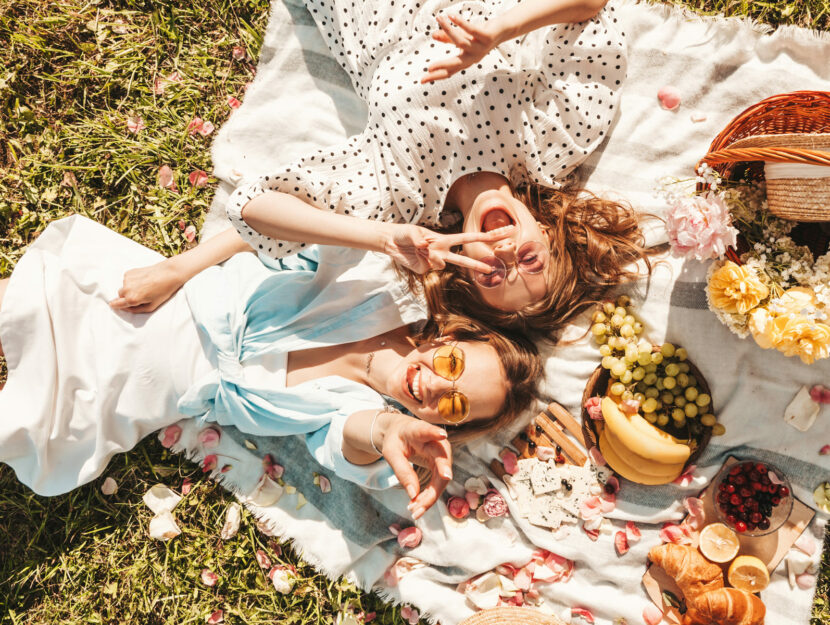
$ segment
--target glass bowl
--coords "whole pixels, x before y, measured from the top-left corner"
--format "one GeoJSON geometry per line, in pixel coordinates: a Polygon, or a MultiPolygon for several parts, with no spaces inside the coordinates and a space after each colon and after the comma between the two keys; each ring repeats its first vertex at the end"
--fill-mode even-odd
{"type": "Polygon", "coordinates": [[[790,482],[780,470],[770,463],[753,459],[744,459],[722,468],[715,478],[713,494],[717,519],[732,529],[740,536],[754,537],[767,535],[779,529],[790,516],[793,506],[793,497],[790,482]]]}

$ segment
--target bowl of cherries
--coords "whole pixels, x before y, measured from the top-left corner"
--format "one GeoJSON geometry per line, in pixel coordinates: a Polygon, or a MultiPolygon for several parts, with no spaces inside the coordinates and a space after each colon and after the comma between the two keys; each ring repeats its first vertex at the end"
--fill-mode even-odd
{"type": "Polygon", "coordinates": [[[793,507],[793,499],[789,482],[782,472],[771,464],[755,460],[744,460],[723,467],[715,478],[715,503],[718,519],[740,535],[751,536],[762,536],[778,530],[789,517],[793,507]]]}

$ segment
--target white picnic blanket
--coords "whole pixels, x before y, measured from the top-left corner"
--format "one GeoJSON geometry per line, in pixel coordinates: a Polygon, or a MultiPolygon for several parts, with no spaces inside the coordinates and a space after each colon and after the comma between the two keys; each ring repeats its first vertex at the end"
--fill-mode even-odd
{"type": "MultiPolygon", "coordinates": [[[[812,506],[811,489],[830,476],[830,456],[819,457],[819,448],[830,441],[830,410],[824,407],[811,431],[802,434],[782,422],[784,408],[802,384],[830,383],[830,360],[810,367],[732,336],[706,308],[703,286],[706,265],[670,258],[656,270],[650,285],[640,284],[640,316],[647,321],[649,338],[684,345],[711,385],[716,408],[728,434],[713,441],[699,463],[700,479],[688,487],[639,487],[624,481],[613,517],[640,521],[643,537],[625,556],[616,556],[612,534],[604,534],[594,543],[579,529],[558,540],[549,532],[512,517],[485,526],[472,519],[462,526],[448,520],[444,504],[434,507],[418,525],[424,530],[424,542],[414,550],[402,551],[387,528],[390,523],[409,524],[403,492],[366,493],[332,476],[333,491],[324,495],[313,483],[313,463],[295,439],[256,439],[252,451],[239,434],[226,430],[219,451],[237,459],[232,470],[220,477],[236,493],[248,493],[262,474],[261,456],[268,451],[286,467],[285,481],[298,489],[267,508],[250,507],[283,537],[290,539],[306,559],[331,576],[347,575],[366,589],[374,587],[391,600],[412,605],[445,625],[459,622],[474,610],[455,585],[503,562],[525,563],[537,546],[575,560],[574,576],[566,583],[538,584],[544,600],[542,608],[559,614],[571,607],[587,607],[603,625],[623,616],[629,624],[640,623],[648,601],[640,582],[648,549],[659,542],[659,523],[682,516],[681,499],[700,490],[730,452],[738,456],[756,456],[779,465],[793,481],[796,496],[812,506]],[[397,587],[384,584],[383,572],[403,554],[427,563],[403,577],[397,587]]],[[[589,189],[618,193],[644,212],[661,214],[664,208],[653,193],[656,178],[668,175],[687,178],[713,138],[735,114],[766,96],[801,89],[830,90],[830,37],[787,27],[772,33],[739,19],[699,18],[674,7],[620,2],[618,16],[629,45],[629,74],[622,93],[621,113],[609,139],[582,168],[589,189]],[[671,84],[679,89],[683,103],[676,111],[661,110],[655,97],[659,88],[671,84]],[[707,117],[703,122],[692,122],[692,113],[707,117]]],[[[222,207],[237,180],[258,176],[313,149],[338,142],[361,129],[366,112],[317,31],[312,18],[298,0],[274,0],[256,77],[241,107],[222,128],[213,146],[214,173],[222,180],[203,232],[208,237],[227,226],[222,207]]],[[[545,395],[577,414],[584,384],[600,358],[588,340],[551,350],[546,365],[545,395]]],[[[768,607],[767,623],[808,623],[813,591],[791,589],[781,566],[762,597],[768,607]]],[[[490,461],[521,424],[512,431],[457,454],[456,477],[487,474],[490,461]]],[[[193,425],[185,421],[181,447],[196,457],[202,456],[193,425]]],[[[820,543],[826,516],[821,512],[809,530],[820,543]]],[[[661,239],[659,227],[650,234],[652,242],[661,239]]]]}

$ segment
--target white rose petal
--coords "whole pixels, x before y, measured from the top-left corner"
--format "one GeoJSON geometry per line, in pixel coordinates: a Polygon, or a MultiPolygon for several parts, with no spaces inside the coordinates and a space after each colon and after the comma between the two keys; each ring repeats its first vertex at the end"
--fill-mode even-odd
{"type": "Polygon", "coordinates": [[[118,485],[116,481],[111,477],[107,477],[104,481],[101,486],[101,492],[106,496],[110,496],[116,493],[118,489],[118,485]]]}
{"type": "Polygon", "coordinates": [[[248,497],[249,502],[261,507],[267,507],[273,505],[282,497],[285,489],[266,475],[263,475],[253,494],[248,497]]]}
{"type": "Polygon", "coordinates": [[[820,409],[820,405],[810,397],[809,389],[803,385],[794,398],[785,410],[784,418],[787,423],[800,431],[805,432],[813,425],[820,409]]]}
{"type": "Polygon", "coordinates": [[[467,584],[465,592],[465,596],[479,609],[486,609],[495,607],[499,604],[502,588],[501,582],[498,575],[492,572],[488,572],[477,579],[467,584]]]}
{"type": "Polygon", "coordinates": [[[164,512],[172,512],[182,497],[163,484],[157,484],[152,487],[144,494],[143,499],[144,502],[157,516],[164,512]]]}
{"type": "Polygon", "coordinates": [[[813,573],[815,564],[812,557],[797,549],[791,549],[786,556],[788,578],[791,588],[796,588],[796,577],[804,573],[813,573]]]}
{"type": "Polygon", "coordinates": [[[223,540],[228,540],[234,536],[235,536],[239,529],[241,520],[241,507],[239,503],[234,502],[229,505],[227,509],[225,522],[220,534],[220,538],[223,540]]]}
{"type": "Polygon", "coordinates": [[[152,538],[164,541],[174,538],[179,535],[181,531],[176,522],[175,518],[169,510],[165,510],[155,515],[149,524],[149,533],[152,538]]]}
{"type": "Polygon", "coordinates": [[[279,594],[288,594],[293,588],[295,579],[291,571],[284,567],[280,566],[276,566],[271,569],[268,575],[271,580],[274,587],[279,594]]]}
{"type": "Polygon", "coordinates": [[[464,485],[466,490],[470,491],[482,496],[486,495],[488,491],[488,487],[483,479],[479,477],[472,477],[465,481],[464,485]]]}

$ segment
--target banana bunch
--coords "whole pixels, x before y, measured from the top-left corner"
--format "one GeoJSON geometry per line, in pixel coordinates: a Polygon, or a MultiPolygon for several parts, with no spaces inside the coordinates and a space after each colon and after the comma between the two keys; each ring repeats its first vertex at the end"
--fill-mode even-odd
{"type": "Polygon", "coordinates": [[[600,433],[598,442],[600,451],[611,468],[625,478],[636,483],[651,485],[670,483],[681,474],[691,452],[690,447],[669,434],[652,425],[639,414],[628,415],[621,411],[616,401],[609,397],[603,397],[601,404],[604,426],[600,433]]]}

